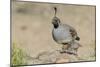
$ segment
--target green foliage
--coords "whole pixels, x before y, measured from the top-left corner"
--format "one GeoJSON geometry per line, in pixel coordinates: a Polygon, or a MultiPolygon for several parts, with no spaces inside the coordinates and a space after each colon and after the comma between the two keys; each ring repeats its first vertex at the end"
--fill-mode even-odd
{"type": "Polygon", "coordinates": [[[16,43],[13,43],[12,48],[12,52],[11,56],[12,54],[11,64],[14,65],[25,65],[26,64],[25,55],[26,55],[23,51],[22,49],[18,48],[16,43]]]}

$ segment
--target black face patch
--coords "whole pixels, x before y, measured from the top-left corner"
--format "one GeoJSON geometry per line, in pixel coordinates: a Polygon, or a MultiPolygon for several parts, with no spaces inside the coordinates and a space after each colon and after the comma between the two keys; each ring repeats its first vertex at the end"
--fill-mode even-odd
{"type": "Polygon", "coordinates": [[[52,21],[52,23],[54,26],[54,28],[58,28],[59,27],[60,19],[58,17],[54,17],[52,21]]]}
{"type": "Polygon", "coordinates": [[[60,25],[56,22],[54,22],[53,26],[54,24],[54,28],[58,28],[59,26],[60,25]]]}

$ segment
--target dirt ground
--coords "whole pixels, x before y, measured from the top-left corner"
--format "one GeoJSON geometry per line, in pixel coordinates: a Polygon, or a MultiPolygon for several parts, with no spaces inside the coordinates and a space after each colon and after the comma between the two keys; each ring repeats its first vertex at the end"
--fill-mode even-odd
{"type": "Polygon", "coordinates": [[[78,36],[79,34],[80,39],[79,43],[83,46],[78,49],[78,57],[85,58],[86,61],[95,60],[95,58],[93,59],[89,59],[89,57],[95,56],[95,6],[82,6],[78,5],[58,4],[40,3],[24,2],[12,2],[12,8],[11,6],[12,12],[12,23],[11,21],[12,29],[12,42],[16,42],[20,48],[22,48],[28,55],[32,57],[36,57],[39,53],[46,51],[53,51],[61,49],[62,44],[58,44],[53,40],[52,36],[52,32],[53,26],[51,22],[54,15],[54,12],[53,7],[57,7],[58,10],[57,15],[60,18],[61,22],[69,25],[73,27],[77,30],[78,36]]]}

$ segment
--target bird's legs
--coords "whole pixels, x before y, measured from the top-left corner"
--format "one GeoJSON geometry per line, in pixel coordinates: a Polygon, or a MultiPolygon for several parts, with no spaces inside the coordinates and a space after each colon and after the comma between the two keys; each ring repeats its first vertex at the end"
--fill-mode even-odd
{"type": "Polygon", "coordinates": [[[72,42],[74,43],[70,44],[70,48],[69,46],[68,49],[66,51],[67,53],[77,55],[77,51],[79,47],[80,47],[82,46],[78,43],[76,42],[72,42]]]}
{"type": "Polygon", "coordinates": [[[62,47],[61,53],[66,53],[70,54],[77,55],[77,51],[80,46],[80,44],[75,42],[68,44],[63,44],[62,47]]]}
{"type": "Polygon", "coordinates": [[[69,45],[67,44],[63,44],[62,47],[61,53],[66,53],[67,48],[68,50],[69,45]]]}
{"type": "Polygon", "coordinates": [[[77,49],[79,48],[75,49],[70,47],[66,50],[66,53],[70,54],[77,55],[77,49]]]}

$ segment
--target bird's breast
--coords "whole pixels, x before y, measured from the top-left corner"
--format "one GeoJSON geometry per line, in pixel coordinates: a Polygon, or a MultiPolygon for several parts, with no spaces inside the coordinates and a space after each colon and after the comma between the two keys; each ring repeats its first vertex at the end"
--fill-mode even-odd
{"type": "Polygon", "coordinates": [[[64,28],[60,27],[56,29],[53,29],[52,34],[55,41],[59,43],[66,43],[72,41],[72,37],[69,31],[70,30],[68,30],[64,28]]]}

